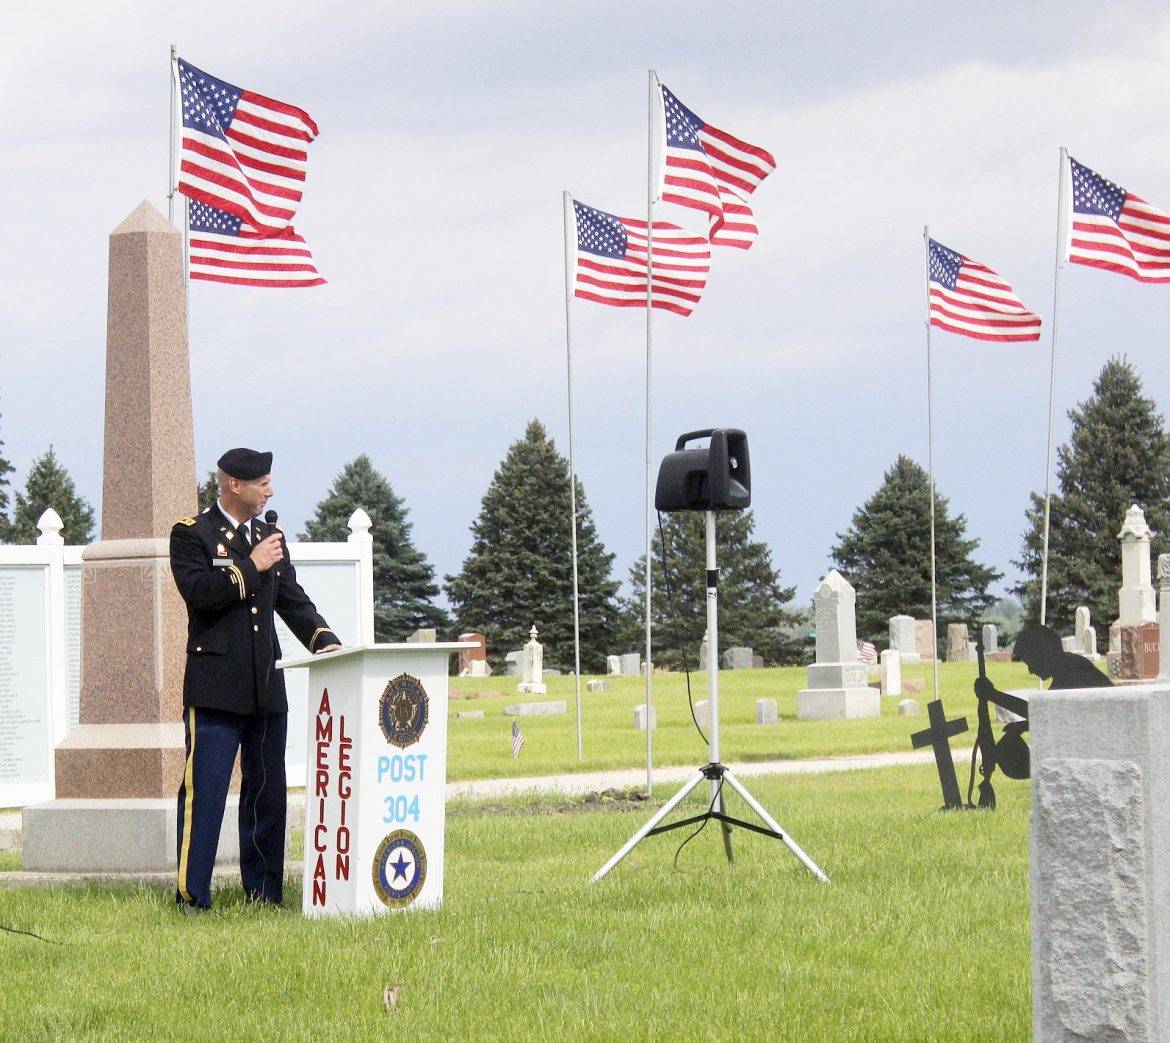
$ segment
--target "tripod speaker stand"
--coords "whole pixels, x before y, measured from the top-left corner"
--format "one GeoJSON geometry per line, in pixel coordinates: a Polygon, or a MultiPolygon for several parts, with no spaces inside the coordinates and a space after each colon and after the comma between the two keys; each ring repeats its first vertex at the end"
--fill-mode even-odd
{"type": "MultiPolygon", "coordinates": [[[[710,719],[710,762],[700,768],[683,786],[593,877],[594,882],[605,876],[645,837],[713,819],[721,823],[724,848],[729,864],[734,861],[731,842],[731,826],[736,825],[782,841],[810,872],[827,884],[828,878],[791,837],[778,824],[720,760],[718,681],[718,632],[717,628],[718,600],[716,556],[716,523],[714,510],[708,509],[705,515],[706,566],[707,588],[706,612],[708,635],[708,684],[710,719]],[[711,783],[711,800],[707,812],[663,825],[659,824],[705,779],[711,783]],[[768,828],[733,818],[726,813],[723,791],[724,783],[729,784],[768,828]]],[[[712,434],[711,456],[715,457],[715,436],[723,431],[691,434],[680,438],[678,448],[682,449],[684,442],[701,434],[712,434]]],[[[662,499],[663,475],[660,471],[657,501],[662,499]]],[[[746,439],[743,445],[743,467],[746,475],[746,439]]]]}

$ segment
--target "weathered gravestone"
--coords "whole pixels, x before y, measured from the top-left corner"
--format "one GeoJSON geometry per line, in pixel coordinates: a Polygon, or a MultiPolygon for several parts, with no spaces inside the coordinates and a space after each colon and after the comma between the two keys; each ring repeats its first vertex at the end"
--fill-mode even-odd
{"type": "Polygon", "coordinates": [[[469,676],[487,676],[490,671],[476,673],[470,665],[474,662],[482,662],[486,664],[487,659],[486,642],[486,636],[478,632],[471,632],[458,635],[459,643],[473,643],[476,647],[459,649],[458,670],[461,676],[466,671],[469,676]]]}
{"type": "Polygon", "coordinates": [[[889,649],[899,652],[901,662],[905,664],[921,662],[922,657],[918,651],[916,625],[914,618],[907,615],[900,615],[889,618],[889,649]]]}
{"type": "Polygon", "coordinates": [[[725,650],[722,657],[723,668],[728,670],[753,669],[753,653],[751,647],[732,647],[725,650]]]}
{"type": "Polygon", "coordinates": [[[1076,609],[1075,616],[1074,637],[1076,641],[1076,651],[1086,657],[1094,660],[1098,658],[1096,636],[1095,630],[1091,624],[1090,609],[1085,606],[1081,606],[1076,609]]]}
{"type": "Polygon", "coordinates": [[[891,649],[881,651],[880,660],[880,691],[883,696],[898,696],[902,694],[901,657],[898,651],[891,649]]]}
{"type": "Polygon", "coordinates": [[[998,652],[998,631],[996,625],[992,623],[987,623],[982,626],[981,635],[982,643],[985,654],[992,654],[998,652]]]}
{"type": "Polygon", "coordinates": [[[855,608],[856,596],[852,587],[837,570],[832,570],[814,594],[814,610],[816,662],[808,668],[808,688],[797,692],[797,715],[799,719],[820,719],[874,717],[881,715],[880,692],[868,686],[866,666],[857,661],[855,608]]]}
{"type": "Polygon", "coordinates": [[[1049,691],[1030,703],[1032,794],[1029,843],[1032,949],[1033,1038],[1040,1043],[1059,1040],[1162,1041],[1170,1038],[1170,862],[1170,778],[1165,753],[1170,744],[1170,686],[1146,685],[1130,687],[1049,691]]]}
{"type": "Polygon", "coordinates": [[[621,676],[639,676],[641,673],[641,657],[639,652],[622,654],[620,658],[621,664],[621,676]]]}
{"type": "Polygon", "coordinates": [[[1158,620],[1160,632],[1168,635],[1168,641],[1160,643],[1158,678],[1170,677],[1170,554],[1162,554],[1157,558],[1158,596],[1158,620]]]}
{"type": "Polygon", "coordinates": [[[967,625],[963,623],[953,623],[948,625],[947,632],[947,648],[946,661],[949,663],[966,662],[970,661],[969,639],[967,625]]]}
{"type": "Polygon", "coordinates": [[[915,645],[922,661],[933,661],[936,657],[936,644],[935,631],[932,620],[915,620],[915,645]]]}
{"type": "Polygon", "coordinates": [[[778,724],[778,706],[777,699],[765,698],[755,700],[756,723],[760,725],[778,724]]]}
{"type": "Polygon", "coordinates": [[[608,655],[606,658],[606,669],[607,675],[614,676],[621,676],[621,660],[619,656],[615,655],[608,655]]]}

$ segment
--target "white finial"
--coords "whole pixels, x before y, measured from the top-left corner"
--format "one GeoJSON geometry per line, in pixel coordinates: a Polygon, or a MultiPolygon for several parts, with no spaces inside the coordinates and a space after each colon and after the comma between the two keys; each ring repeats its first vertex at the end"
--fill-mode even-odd
{"type": "Polygon", "coordinates": [[[63,523],[58,513],[51,507],[43,512],[37,522],[37,526],[41,534],[36,541],[38,545],[63,545],[64,541],[62,535],[63,523]]]}

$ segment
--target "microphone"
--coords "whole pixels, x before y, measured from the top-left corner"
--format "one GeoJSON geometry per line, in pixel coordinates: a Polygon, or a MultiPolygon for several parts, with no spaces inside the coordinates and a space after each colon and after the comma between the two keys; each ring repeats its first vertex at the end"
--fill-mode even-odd
{"type": "Polygon", "coordinates": [[[272,531],[276,529],[278,518],[277,511],[270,509],[264,514],[264,520],[270,531],[271,536],[272,531]]]}

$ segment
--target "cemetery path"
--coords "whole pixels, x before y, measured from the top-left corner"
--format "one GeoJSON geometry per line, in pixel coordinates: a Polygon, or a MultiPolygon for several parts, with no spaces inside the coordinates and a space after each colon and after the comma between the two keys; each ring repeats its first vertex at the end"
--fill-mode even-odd
{"type": "MultiPolygon", "coordinates": [[[[454,782],[446,785],[447,800],[496,800],[510,796],[541,795],[579,796],[611,790],[646,790],[646,769],[634,769],[454,782]]],[[[781,760],[731,763],[726,765],[737,777],[744,779],[755,776],[837,772],[926,763],[933,759],[933,752],[928,749],[908,752],[884,753],[801,760],[781,760]]],[[[691,778],[699,765],[654,767],[653,776],[656,796],[669,796],[675,786],[691,778]]],[[[19,851],[21,839],[21,813],[19,809],[0,810],[0,851],[19,851]]],[[[289,793],[289,818],[294,824],[303,817],[303,793],[295,791],[289,793]]],[[[0,884],[18,885],[18,879],[35,874],[0,873],[0,884]]],[[[952,753],[957,764],[967,764],[971,749],[955,749],[952,753]]]]}

